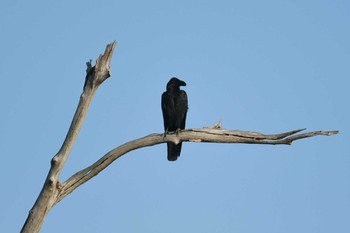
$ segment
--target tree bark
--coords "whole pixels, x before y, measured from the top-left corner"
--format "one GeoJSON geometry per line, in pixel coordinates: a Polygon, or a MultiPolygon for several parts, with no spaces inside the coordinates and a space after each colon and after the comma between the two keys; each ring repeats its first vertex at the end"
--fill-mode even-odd
{"type": "Polygon", "coordinates": [[[107,46],[104,54],[99,56],[94,67],[91,66],[91,61],[87,63],[87,73],[83,89],[77,109],[66,137],[61,148],[51,161],[51,167],[48,174],[41,191],[34,205],[30,211],[26,221],[21,231],[23,233],[28,233],[39,232],[46,216],[51,208],[69,194],[81,185],[91,179],[117,159],[123,155],[133,150],[144,147],[168,142],[172,142],[176,144],[180,142],[200,142],[225,143],[271,144],[269,145],[283,144],[290,145],[293,141],[318,135],[325,135],[330,136],[338,133],[338,131],[318,131],[303,133],[299,133],[305,129],[295,130],[279,134],[268,135],[255,132],[250,132],[238,130],[226,130],[222,128],[221,124],[215,124],[213,128],[189,129],[182,130],[177,136],[173,131],[166,135],[158,133],[151,134],[147,136],[126,143],[112,150],[90,166],[78,172],[62,183],[61,184],[59,179],[61,171],[72,149],[84,120],[95,92],[99,86],[104,81],[111,76],[110,65],[110,61],[113,54],[116,43],[115,41],[107,46]]]}
{"type": "Polygon", "coordinates": [[[60,192],[60,186],[59,177],[62,169],[69,155],[76,140],[95,92],[101,83],[111,76],[110,66],[110,62],[114,49],[116,45],[116,41],[106,46],[104,54],[99,56],[94,67],[91,66],[91,61],[87,63],[87,72],[84,86],[77,109],[70,126],[69,130],[61,148],[51,161],[51,167],[48,174],[41,191],[34,205],[30,211],[25,223],[21,230],[24,233],[35,233],[40,231],[43,222],[48,212],[57,201],[57,197],[60,192]]]}

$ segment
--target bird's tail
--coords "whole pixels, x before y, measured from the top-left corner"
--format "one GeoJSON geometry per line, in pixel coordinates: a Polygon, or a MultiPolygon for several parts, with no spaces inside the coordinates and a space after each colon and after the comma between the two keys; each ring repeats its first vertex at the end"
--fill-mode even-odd
{"type": "Polygon", "coordinates": [[[176,161],[177,159],[180,155],[182,144],[183,143],[176,144],[169,142],[167,144],[168,153],[167,157],[169,161],[176,161]]]}

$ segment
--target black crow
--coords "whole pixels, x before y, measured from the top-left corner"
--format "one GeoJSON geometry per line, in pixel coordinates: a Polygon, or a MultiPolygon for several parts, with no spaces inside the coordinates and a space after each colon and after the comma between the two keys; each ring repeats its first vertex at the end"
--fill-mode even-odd
{"type": "MultiPolygon", "coordinates": [[[[180,86],[186,86],[185,82],[174,77],[167,83],[166,92],[162,93],[162,98],[161,103],[163,115],[164,123],[164,131],[165,129],[164,138],[168,132],[175,131],[177,135],[180,130],[185,128],[185,124],[188,107],[188,101],[186,92],[184,90],[180,90],[180,86]]],[[[167,157],[169,161],[175,161],[180,155],[182,143],[176,144],[169,142],[168,141],[167,146],[168,153],[167,157]]]]}

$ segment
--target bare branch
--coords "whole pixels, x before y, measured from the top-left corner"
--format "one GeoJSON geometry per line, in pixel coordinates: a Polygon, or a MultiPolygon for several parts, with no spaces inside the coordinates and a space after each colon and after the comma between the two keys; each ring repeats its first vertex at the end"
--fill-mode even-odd
{"type": "Polygon", "coordinates": [[[296,134],[306,129],[300,129],[278,134],[267,135],[256,132],[251,132],[236,130],[228,130],[212,128],[204,128],[200,129],[190,129],[182,130],[178,137],[174,134],[168,134],[164,139],[162,134],[152,134],[126,143],[112,150],[90,166],[76,173],[66,181],[63,184],[55,204],[62,200],[66,196],[82,184],[89,180],[111,164],[114,161],[123,155],[133,150],[162,143],[169,142],[179,143],[180,142],[199,142],[222,143],[237,143],[260,144],[271,144],[269,145],[283,144],[290,145],[293,141],[318,135],[323,135],[330,136],[338,133],[338,131],[317,131],[300,134],[296,134]]]}

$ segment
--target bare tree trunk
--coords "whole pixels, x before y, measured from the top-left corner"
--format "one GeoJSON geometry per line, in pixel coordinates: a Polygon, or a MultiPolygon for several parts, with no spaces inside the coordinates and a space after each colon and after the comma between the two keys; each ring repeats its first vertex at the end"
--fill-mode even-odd
{"type": "Polygon", "coordinates": [[[201,142],[224,143],[273,144],[271,145],[282,144],[290,145],[293,141],[318,135],[330,135],[337,134],[339,131],[317,131],[305,133],[300,133],[303,129],[295,130],[279,134],[267,135],[255,132],[251,132],[236,130],[226,130],[222,128],[221,123],[215,125],[211,128],[193,129],[186,129],[181,131],[178,135],[171,133],[166,135],[154,133],[139,139],[128,142],[112,150],[90,166],[78,172],[61,184],[59,178],[62,169],[68,157],[75,142],[95,92],[100,84],[109,77],[111,76],[110,66],[110,62],[116,43],[115,41],[107,46],[104,54],[99,56],[95,66],[91,68],[91,61],[87,63],[87,73],[84,86],[77,109],[64,142],[61,148],[51,161],[51,167],[42,189],[34,205],[30,211],[27,219],[21,231],[23,233],[28,233],[39,232],[47,214],[52,207],[81,185],[95,176],[118,158],[131,151],[140,148],[167,142],[172,142],[176,144],[180,142],[201,142]]]}
{"type": "Polygon", "coordinates": [[[110,62],[116,43],[115,41],[107,46],[104,54],[99,56],[94,67],[91,67],[91,60],[87,65],[87,73],[84,86],[77,109],[66,137],[62,146],[57,154],[53,158],[51,161],[51,167],[48,174],[41,191],[34,205],[30,211],[26,221],[21,231],[24,233],[30,233],[39,232],[43,222],[48,212],[57,201],[58,194],[60,193],[60,186],[59,177],[62,169],[69,155],[76,140],[95,92],[100,84],[109,77],[111,76],[110,66],[110,62]]]}

